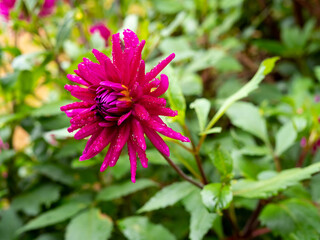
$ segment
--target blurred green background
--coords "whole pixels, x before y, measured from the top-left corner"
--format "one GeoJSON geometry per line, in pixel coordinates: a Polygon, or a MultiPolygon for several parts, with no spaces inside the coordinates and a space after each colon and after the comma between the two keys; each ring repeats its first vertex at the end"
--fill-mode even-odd
{"type": "MultiPolygon", "coordinates": [[[[214,146],[218,144],[230,152],[234,165],[233,174],[235,179],[245,178],[252,180],[264,179],[260,173],[273,174],[275,169],[273,159],[277,158],[281,163],[282,169],[305,166],[320,161],[318,150],[320,131],[319,123],[320,109],[320,0],[135,0],[82,0],[56,1],[53,12],[45,17],[37,16],[44,1],[19,0],[10,12],[9,19],[2,18],[0,32],[0,240],[23,239],[29,240],[90,239],[232,239],[232,226],[226,217],[218,214],[211,218],[209,226],[203,230],[204,223],[198,222],[199,226],[190,226],[190,206],[185,200],[172,207],[140,214],[136,213],[160,188],[181,180],[154,148],[148,144],[147,155],[150,163],[147,170],[138,165],[136,185],[130,183],[130,169],[128,157],[124,151],[115,167],[107,169],[103,174],[99,171],[104,155],[100,154],[92,159],[82,162],[78,161],[87,141],[76,141],[65,129],[71,124],[59,107],[75,100],[64,89],[64,84],[69,84],[65,74],[73,73],[84,56],[95,61],[91,50],[95,48],[111,56],[110,40],[105,40],[98,31],[91,33],[89,28],[101,22],[114,34],[127,27],[136,32],[140,40],[147,40],[143,55],[148,70],[162,59],[174,51],[176,58],[165,71],[171,81],[167,96],[172,108],[179,111],[179,116],[167,120],[174,129],[182,132],[184,121],[188,126],[196,143],[199,138],[198,133],[203,130],[197,119],[197,105],[190,104],[199,98],[206,98],[211,105],[208,114],[212,116],[224,100],[239,89],[251,79],[264,59],[273,56],[281,57],[273,71],[245,101],[231,107],[217,125],[223,129],[221,133],[209,135],[200,152],[209,182],[219,182],[219,174],[209,158],[214,146]],[[264,142],[259,131],[265,128],[270,140],[264,142]]],[[[293,213],[294,220],[283,214],[276,215],[268,208],[260,220],[259,226],[268,231],[256,239],[319,239],[320,219],[319,214],[320,194],[320,175],[310,175],[305,183],[294,182],[293,186],[277,196],[274,204],[301,209],[303,216],[293,213]]],[[[172,158],[187,174],[200,175],[192,155],[176,142],[168,142],[172,158]]],[[[257,204],[257,199],[235,197],[232,206],[241,229],[257,204]]],[[[200,221],[204,216],[191,216],[200,221]]],[[[193,199],[193,204],[197,205],[198,199],[193,199]]]]}

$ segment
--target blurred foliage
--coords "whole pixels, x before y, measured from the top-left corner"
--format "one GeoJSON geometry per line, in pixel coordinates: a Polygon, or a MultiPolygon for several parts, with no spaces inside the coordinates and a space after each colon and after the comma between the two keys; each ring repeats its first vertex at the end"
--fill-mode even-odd
{"type": "Polygon", "coordinates": [[[58,0],[53,14],[40,19],[35,8],[42,0],[20,0],[10,14],[9,20],[1,22],[0,36],[0,240],[121,239],[253,239],[319,239],[320,230],[320,164],[320,128],[319,124],[320,108],[320,1],[294,0],[219,0],[215,1],[197,0],[96,0],[58,0]],[[99,167],[104,156],[100,154],[92,159],[80,163],[78,159],[85,146],[85,141],[77,141],[66,130],[70,120],[58,109],[73,100],[63,87],[67,83],[66,74],[73,72],[84,56],[94,61],[92,48],[99,49],[110,56],[111,48],[105,46],[105,40],[98,34],[90,34],[91,25],[103,22],[114,34],[128,27],[147,43],[143,53],[148,70],[164,57],[173,52],[177,57],[165,71],[171,81],[166,97],[171,107],[180,112],[177,117],[165,120],[175,129],[193,137],[193,145],[170,142],[171,159],[189,175],[201,181],[201,172],[194,157],[200,157],[208,183],[201,190],[180,178],[149,142],[147,153],[150,163],[147,169],[138,166],[136,184],[129,182],[130,168],[127,154],[123,153],[117,165],[101,173],[99,167]],[[27,17],[21,18],[22,9],[27,17]]]}

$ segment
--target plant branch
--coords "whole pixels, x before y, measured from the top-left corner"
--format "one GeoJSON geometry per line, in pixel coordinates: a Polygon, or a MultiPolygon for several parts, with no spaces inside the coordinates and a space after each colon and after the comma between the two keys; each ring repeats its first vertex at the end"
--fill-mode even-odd
{"type": "Polygon", "coordinates": [[[204,185],[203,184],[196,181],[191,178],[184,173],[170,158],[171,157],[169,157],[165,155],[160,152],[161,154],[167,161],[170,165],[182,178],[199,188],[202,189],[204,185]]]}
{"type": "Polygon", "coordinates": [[[208,182],[208,181],[205,175],[204,170],[202,166],[201,160],[198,149],[197,148],[192,138],[190,131],[187,126],[188,125],[184,124],[183,127],[186,134],[189,138],[190,139],[193,151],[193,155],[194,155],[197,165],[201,175],[201,180],[203,184],[207,184],[208,182]]]}
{"type": "Polygon", "coordinates": [[[258,222],[258,218],[264,206],[269,202],[270,202],[270,198],[269,200],[259,200],[259,201],[256,208],[253,212],[252,214],[246,223],[245,226],[242,231],[241,236],[245,238],[250,236],[251,234],[252,236],[252,232],[256,226],[258,222]]]}

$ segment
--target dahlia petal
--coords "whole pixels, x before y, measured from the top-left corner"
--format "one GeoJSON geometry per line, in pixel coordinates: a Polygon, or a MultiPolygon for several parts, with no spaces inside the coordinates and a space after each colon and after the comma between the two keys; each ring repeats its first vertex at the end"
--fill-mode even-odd
{"type": "Polygon", "coordinates": [[[131,180],[134,184],[136,179],[135,179],[137,167],[137,160],[136,151],[133,143],[129,140],[127,144],[129,158],[130,162],[131,176],[131,180]]]}
{"type": "Polygon", "coordinates": [[[116,141],[112,141],[109,148],[102,165],[100,171],[104,171],[108,166],[113,167],[116,163],[121,153],[123,147],[127,141],[129,136],[130,131],[126,125],[119,129],[118,135],[116,141]]]}
{"type": "Polygon", "coordinates": [[[104,127],[110,127],[115,125],[115,122],[99,122],[99,126],[104,127]]]}
{"type": "Polygon", "coordinates": [[[167,156],[171,155],[168,147],[160,136],[152,129],[148,127],[144,126],[144,131],[151,142],[161,153],[167,156]]]}
{"type": "Polygon", "coordinates": [[[125,29],[123,33],[124,37],[125,48],[136,48],[139,43],[139,40],[137,36],[133,31],[129,29],[125,29]]]}
{"type": "Polygon", "coordinates": [[[84,80],[80,77],[75,75],[69,74],[68,73],[67,77],[70,81],[80,84],[84,85],[85,86],[89,86],[89,84],[84,80]]]}
{"type": "Polygon", "coordinates": [[[98,60],[101,65],[103,65],[106,60],[107,62],[108,58],[110,61],[109,57],[108,57],[103,53],[97,50],[98,49],[93,49],[92,52],[97,60],[98,60]]]}
{"type": "Polygon", "coordinates": [[[149,119],[147,122],[148,126],[163,135],[173,139],[179,140],[183,142],[190,142],[189,138],[188,138],[177,132],[168,127],[159,117],[153,117],[153,119],[149,119]]]}
{"type": "Polygon", "coordinates": [[[80,129],[74,136],[75,139],[78,140],[82,139],[91,135],[96,132],[100,132],[102,130],[100,126],[99,128],[99,124],[100,123],[96,122],[92,124],[89,124],[80,129]]]}
{"type": "Polygon", "coordinates": [[[142,126],[140,122],[134,118],[133,117],[132,124],[132,136],[133,140],[136,144],[138,146],[143,150],[145,151],[146,149],[146,144],[144,136],[144,131],[142,126]]]}
{"type": "Polygon", "coordinates": [[[166,100],[164,98],[160,98],[147,95],[146,95],[141,98],[140,103],[146,107],[146,108],[165,107],[166,105],[166,100]]]}
{"type": "Polygon", "coordinates": [[[141,105],[139,104],[135,104],[134,107],[133,111],[134,115],[138,117],[141,120],[145,120],[149,119],[149,114],[147,110],[141,105]]]}
{"type": "Polygon", "coordinates": [[[145,81],[145,64],[144,60],[141,60],[140,63],[137,75],[135,81],[136,82],[140,82],[138,83],[143,84],[145,81]]]}
{"type": "Polygon", "coordinates": [[[125,89],[120,83],[117,83],[109,81],[106,80],[106,81],[101,82],[100,85],[110,88],[116,91],[121,91],[125,89]]]}
{"type": "Polygon", "coordinates": [[[106,62],[105,60],[103,64],[105,71],[106,75],[106,79],[110,81],[119,82],[120,82],[120,78],[118,70],[113,64],[109,58],[107,58],[106,62]]]}
{"type": "Polygon", "coordinates": [[[89,111],[89,109],[85,108],[79,108],[77,109],[73,109],[65,111],[66,115],[71,118],[79,114],[84,112],[85,111],[89,111]]]}
{"type": "Polygon", "coordinates": [[[165,74],[161,74],[160,83],[157,89],[151,92],[150,95],[157,97],[158,97],[166,92],[169,86],[169,82],[168,78],[165,74]]]}
{"type": "Polygon", "coordinates": [[[144,90],[143,89],[144,93],[148,94],[152,91],[150,90],[157,88],[160,84],[161,81],[159,79],[155,78],[154,80],[149,82],[143,86],[144,90]]]}
{"type": "Polygon", "coordinates": [[[118,126],[122,124],[131,114],[131,111],[129,111],[129,112],[125,114],[120,117],[117,124],[118,126]]]}
{"type": "Polygon", "coordinates": [[[173,53],[168,56],[168,57],[161,61],[160,61],[158,65],[154,67],[151,71],[146,74],[146,80],[147,82],[155,78],[174,58],[175,56],[175,54],[173,53]]]}
{"type": "Polygon", "coordinates": [[[92,122],[96,120],[97,120],[98,117],[97,117],[95,112],[91,111],[87,111],[85,112],[84,112],[73,117],[70,121],[71,124],[83,123],[88,124],[88,122],[92,122]]]}
{"type": "Polygon", "coordinates": [[[94,72],[90,70],[85,62],[80,62],[82,63],[78,64],[78,68],[79,72],[78,72],[83,79],[88,82],[92,84],[93,85],[99,85],[99,84],[101,80],[96,76],[94,72]]]}
{"type": "Polygon", "coordinates": [[[158,106],[151,108],[153,107],[148,108],[148,110],[149,114],[154,115],[158,115],[165,116],[174,117],[178,115],[178,112],[176,111],[171,110],[173,109],[162,107],[156,107],[158,106]]]}
{"type": "Polygon", "coordinates": [[[81,100],[89,102],[94,103],[95,94],[94,94],[87,89],[86,88],[82,88],[76,85],[65,85],[65,89],[71,93],[71,95],[81,100]]]}
{"type": "Polygon", "coordinates": [[[97,63],[93,62],[87,58],[83,58],[84,61],[88,69],[90,74],[94,77],[96,83],[100,83],[100,82],[105,80],[105,72],[104,67],[97,63]]]}
{"type": "Polygon", "coordinates": [[[86,160],[91,158],[95,156],[103,150],[110,142],[114,136],[115,132],[114,130],[109,130],[111,129],[104,128],[93,141],[90,146],[89,148],[88,146],[87,152],[81,156],[80,160],[86,160]]]}
{"type": "Polygon", "coordinates": [[[92,104],[87,102],[73,102],[75,103],[68,104],[59,108],[61,109],[59,110],[64,111],[72,109],[81,108],[87,108],[92,106],[92,104]]]}
{"type": "Polygon", "coordinates": [[[112,35],[112,44],[113,42],[112,50],[113,62],[118,69],[121,70],[122,68],[122,63],[123,55],[121,45],[120,35],[119,33],[112,35]]]}
{"type": "Polygon", "coordinates": [[[136,148],[138,155],[139,158],[141,163],[142,167],[147,168],[148,166],[148,159],[146,155],[145,151],[139,148],[136,148]]]}
{"type": "Polygon", "coordinates": [[[130,75],[131,82],[130,86],[133,83],[135,82],[131,80],[135,80],[138,73],[139,68],[141,61],[141,55],[143,48],[145,44],[145,42],[143,39],[139,44],[135,51],[133,59],[131,65],[131,71],[130,75]]]}

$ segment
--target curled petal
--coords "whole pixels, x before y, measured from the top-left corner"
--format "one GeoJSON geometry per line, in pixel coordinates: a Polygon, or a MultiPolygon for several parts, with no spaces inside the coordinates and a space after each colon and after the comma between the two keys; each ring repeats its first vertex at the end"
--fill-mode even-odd
{"type": "Polygon", "coordinates": [[[168,78],[165,74],[161,74],[160,83],[160,84],[157,89],[151,92],[150,95],[155,96],[153,97],[158,97],[166,92],[168,88],[169,84],[168,78]]]}

